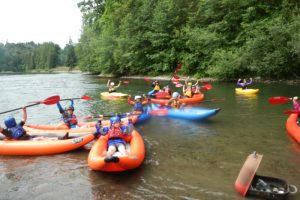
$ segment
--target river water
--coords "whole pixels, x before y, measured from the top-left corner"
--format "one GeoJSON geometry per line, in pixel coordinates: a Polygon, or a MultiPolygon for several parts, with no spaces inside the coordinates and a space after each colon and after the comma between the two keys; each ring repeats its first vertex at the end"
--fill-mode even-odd
{"type": "MultiPolygon", "coordinates": [[[[291,109],[291,103],[276,105],[270,105],[267,100],[273,96],[296,96],[300,86],[289,85],[280,83],[268,84],[254,84],[262,91],[257,95],[246,96],[234,94],[235,83],[212,83],[213,89],[205,93],[206,100],[220,98],[226,99],[220,102],[206,102],[195,106],[222,108],[218,114],[203,122],[196,122],[176,120],[161,118],[153,118],[148,122],[135,126],[144,138],[146,149],[146,157],[140,168],[125,173],[106,173],[90,170],[87,164],[88,150],[83,149],[59,155],[32,157],[24,156],[0,156],[0,199],[120,199],[147,199],[219,200],[245,199],[236,194],[234,188],[234,183],[247,156],[254,151],[264,155],[263,159],[257,172],[258,175],[270,176],[280,178],[300,188],[300,145],[287,135],[285,128],[286,116],[282,111],[291,109]]],[[[79,100],[75,101],[75,113],[78,118],[89,115],[126,112],[132,108],[124,101],[108,101],[100,98],[100,92],[105,91],[107,79],[102,79],[96,76],[79,74],[33,74],[29,75],[0,75],[0,112],[19,107],[33,101],[39,101],[54,95],[59,95],[64,98],[80,97],[84,95],[91,95],[95,100],[87,101],[79,100]]],[[[60,115],[55,105],[39,105],[27,109],[28,115],[27,123],[36,123],[51,124],[60,122],[60,115]]],[[[121,86],[118,91],[134,95],[146,93],[151,89],[150,84],[143,80],[130,80],[130,84],[121,86]]],[[[5,116],[12,114],[20,121],[22,112],[16,111],[9,114],[0,115],[1,127],[5,116]]],[[[290,199],[300,199],[300,194],[296,194],[290,199]]]]}

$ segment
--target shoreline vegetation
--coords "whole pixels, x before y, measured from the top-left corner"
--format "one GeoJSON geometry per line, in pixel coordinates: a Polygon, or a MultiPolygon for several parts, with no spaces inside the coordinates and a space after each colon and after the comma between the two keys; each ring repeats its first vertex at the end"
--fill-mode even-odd
{"type": "MultiPolygon", "coordinates": [[[[25,72],[0,71],[0,75],[4,75],[23,74],[55,74],[63,73],[82,74],[89,74],[93,75],[93,74],[93,73],[88,72],[84,72],[82,71],[77,67],[71,69],[68,67],[59,67],[48,70],[32,70],[25,72]]],[[[161,75],[157,76],[147,75],[138,75],[124,76],[118,77],[114,75],[110,74],[95,74],[94,75],[99,77],[101,78],[122,79],[142,79],[146,77],[152,80],[169,80],[171,79],[171,75],[161,75]]],[[[274,80],[268,79],[263,79],[259,77],[254,77],[253,76],[254,82],[259,83],[285,83],[291,85],[299,84],[300,80],[298,79],[282,79],[278,80],[278,79],[274,80]]],[[[184,75],[182,74],[178,74],[181,80],[182,81],[188,78],[189,77],[189,79],[194,81],[199,80],[202,82],[235,82],[238,80],[238,76],[235,80],[220,80],[216,78],[207,77],[198,79],[194,77],[184,75]]],[[[245,77],[241,77],[239,78],[243,78],[245,77]]],[[[251,77],[247,77],[245,78],[249,78],[251,77]]]]}

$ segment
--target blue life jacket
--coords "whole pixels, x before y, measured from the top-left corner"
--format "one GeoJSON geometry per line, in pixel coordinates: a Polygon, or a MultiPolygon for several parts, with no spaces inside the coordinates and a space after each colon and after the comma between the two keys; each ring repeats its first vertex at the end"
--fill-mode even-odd
{"type": "Polygon", "coordinates": [[[134,107],[133,106],[134,111],[139,111],[143,112],[143,106],[141,102],[135,102],[134,107]]]}
{"type": "Polygon", "coordinates": [[[15,139],[19,139],[21,137],[25,134],[25,131],[21,125],[17,125],[17,126],[10,128],[7,130],[11,131],[11,138],[15,139]]]}

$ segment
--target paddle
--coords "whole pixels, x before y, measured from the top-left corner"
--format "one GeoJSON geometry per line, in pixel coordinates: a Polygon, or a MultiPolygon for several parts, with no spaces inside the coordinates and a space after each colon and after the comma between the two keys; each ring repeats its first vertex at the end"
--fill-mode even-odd
{"type": "MultiPolygon", "coordinates": [[[[128,114],[128,113],[116,113],[114,114],[110,114],[100,115],[103,117],[107,117],[122,116],[127,116],[128,114]]],[[[97,116],[86,116],[82,118],[84,119],[89,119],[98,118],[101,116],[99,115],[97,116]]],[[[129,114],[130,115],[140,115],[138,114],[129,114]]]]}
{"type": "Polygon", "coordinates": [[[147,82],[152,82],[152,80],[146,77],[142,78],[147,82]]]}
{"type": "Polygon", "coordinates": [[[293,99],[291,98],[280,96],[276,96],[278,97],[272,97],[268,99],[269,103],[272,104],[282,104],[287,102],[293,99]]]}
{"type": "MultiPolygon", "coordinates": [[[[58,103],[60,100],[60,96],[56,95],[57,96],[52,96],[48,98],[41,101],[34,102],[34,103],[29,105],[23,106],[25,107],[29,107],[41,104],[50,105],[52,105],[58,103]]],[[[22,109],[23,107],[18,107],[20,108],[17,108],[10,110],[2,112],[0,114],[2,114],[18,110],[22,109]]]]}
{"type": "Polygon", "coordinates": [[[127,81],[121,81],[122,84],[129,84],[131,82],[127,81]]]}
{"type": "Polygon", "coordinates": [[[283,112],[285,113],[283,114],[300,114],[300,111],[296,110],[288,110],[283,112]]]}
{"type": "Polygon", "coordinates": [[[92,100],[92,97],[88,96],[89,95],[85,95],[81,97],[80,97],[65,99],[60,99],[60,101],[73,100],[79,99],[86,100],[92,100]]]}
{"type": "Polygon", "coordinates": [[[206,82],[204,82],[205,85],[201,87],[200,86],[200,90],[207,90],[205,91],[210,90],[213,88],[212,85],[206,82]]]}

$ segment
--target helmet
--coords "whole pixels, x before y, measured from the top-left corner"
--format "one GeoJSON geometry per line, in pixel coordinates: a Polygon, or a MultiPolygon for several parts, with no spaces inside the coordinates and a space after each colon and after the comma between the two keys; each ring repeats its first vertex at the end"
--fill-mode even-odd
{"type": "Polygon", "coordinates": [[[176,98],[180,96],[181,95],[177,92],[175,92],[172,94],[172,98],[176,98]]]}
{"type": "Polygon", "coordinates": [[[134,99],[136,100],[142,98],[140,95],[137,95],[137,97],[136,95],[134,99]]]}
{"type": "Polygon", "coordinates": [[[188,86],[192,86],[192,82],[188,82],[188,86]]]}
{"type": "Polygon", "coordinates": [[[121,121],[120,117],[116,116],[112,117],[110,119],[111,126],[112,125],[117,122],[121,122],[121,121]]]}
{"type": "Polygon", "coordinates": [[[298,100],[298,97],[296,96],[292,98],[294,99],[292,100],[298,100]]]}
{"type": "Polygon", "coordinates": [[[113,82],[111,82],[110,85],[113,86],[116,84],[113,82]]]}
{"type": "Polygon", "coordinates": [[[5,118],[4,121],[5,124],[7,128],[12,128],[16,126],[17,125],[16,122],[15,118],[11,116],[9,116],[5,118]]]}
{"type": "Polygon", "coordinates": [[[66,110],[70,110],[74,111],[74,107],[72,106],[68,106],[64,109],[66,110]]]}

